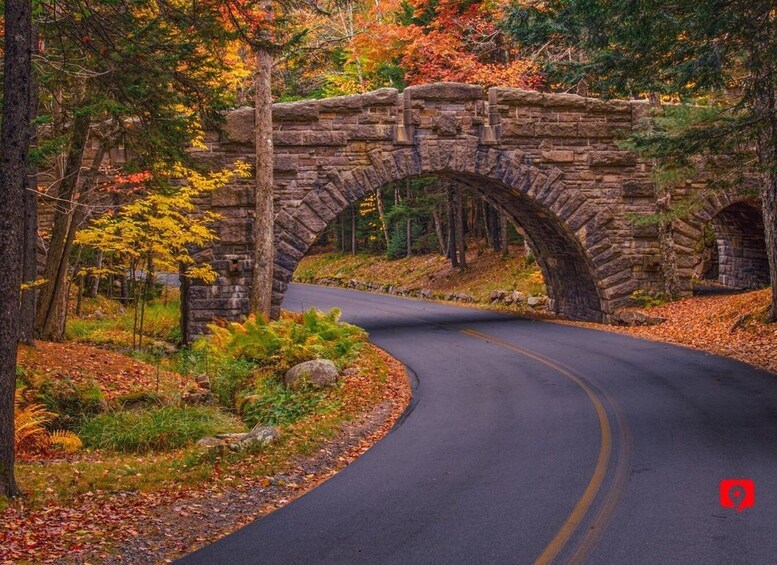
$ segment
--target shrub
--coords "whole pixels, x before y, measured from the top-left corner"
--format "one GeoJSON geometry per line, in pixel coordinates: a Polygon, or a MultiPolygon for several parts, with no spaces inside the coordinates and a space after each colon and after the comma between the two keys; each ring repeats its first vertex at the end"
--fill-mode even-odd
{"type": "Polygon", "coordinates": [[[103,393],[93,381],[83,384],[77,384],[67,377],[57,377],[42,381],[38,387],[37,398],[48,410],[57,415],[52,421],[53,427],[71,430],[75,430],[84,419],[103,412],[106,408],[106,404],[103,393]]]}
{"type": "Polygon", "coordinates": [[[14,417],[14,435],[15,449],[19,452],[44,450],[47,446],[54,446],[69,452],[78,451],[83,446],[81,441],[73,432],[62,430],[57,430],[50,434],[46,427],[57,415],[46,410],[44,406],[38,403],[30,402],[24,398],[24,388],[18,388],[15,392],[14,417]]]}
{"type": "Polygon", "coordinates": [[[245,398],[241,410],[244,421],[251,427],[258,424],[279,426],[293,423],[313,411],[319,412],[334,409],[337,405],[327,400],[327,392],[306,387],[293,390],[288,389],[275,379],[271,378],[258,379],[255,393],[245,398]]]}
{"type": "Polygon", "coordinates": [[[641,290],[637,290],[632,293],[630,297],[633,302],[639,306],[645,308],[649,308],[661,306],[668,301],[665,295],[661,293],[654,293],[641,290]]]}
{"type": "Polygon", "coordinates": [[[180,405],[129,411],[118,411],[99,415],[83,422],[79,429],[79,435],[88,447],[124,452],[141,453],[177,449],[204,437],[221,432],[239,431],[240,427],[234,420],[216,408],[210,407],[180,405]]]}
{"type": "Polygon", "coordinates": [[[257,369],[257,365],[252,361],[241,358],[229,359],[222,362],[213,371],[214,375],[211,379],[211,390],[220,403],[230,408],[234,408],[236,399],[240,391],[244,390],[251,380],[252,376],[257,369]]]}
{"type": "Polygon", "coordinates": [[[279,320],[271,322],[251,317],[243,324],[231,323],[224,327],[214,325],[208,326],[212,333],[195,344],[195,349],[215,361],[231,358],[241,358],[263,365],[274,365],[279,372],[301,362],[318,358],[330,359],[340,367],[347,365],[356,355],[367,336],[360,328],[339,321],[340,310],[334,309],[326,313],[312,309],[302,314],[288,314],[279,320]]]}

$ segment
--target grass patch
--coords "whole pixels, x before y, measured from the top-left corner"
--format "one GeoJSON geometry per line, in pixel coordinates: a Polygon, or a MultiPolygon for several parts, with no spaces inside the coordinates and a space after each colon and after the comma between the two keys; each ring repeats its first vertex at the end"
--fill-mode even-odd
{"type": "MultiPolygon", "coordinates": [[[[84,314],[80,317],[70,316],[66,329],[66,339],[70,340],[117,347],[131,347],[134,322],[134,309],[130,307],[125,309],[117,302],[102,297],[95,299],[84,298],[84,314]],[[98,304],[104,308],[96,308],[94,304],[98,304]]],[[[180,318],[180,299],[176,295],[165,299],[161,298],[152,301],[146,306],[143,333],[144,337],[176,345],[181,341],[180,318]]]]}
{"type": "Polygon", "coordinates": [[[100,415],[85,421],[78,430],[78,434],[86,446],[92,448],[132,453],[145,453],[151,451],[168,451],[183,447],[201,438],[223,432],[233,432],[242,430],[242,425],[216,408],[183,405],[112,412],[100,415]]]}
{"type": "Polygon", "coordinates": [[[339,402],[330,395],[328,391],[304,387],[292,390],[287,388],[273,378],[260,379],[253,394],[245,398],[241,407],[241,413],[248,426],[260,425],[282,426],[294,423],[306,415],[314,413],[319,415],[334,410],[339,406],[339,402]]]}

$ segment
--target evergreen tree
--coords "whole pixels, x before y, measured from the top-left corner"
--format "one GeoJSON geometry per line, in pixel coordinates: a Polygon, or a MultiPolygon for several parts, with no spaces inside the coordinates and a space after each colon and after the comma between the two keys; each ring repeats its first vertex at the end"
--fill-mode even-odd
{"type": "Polygon", "coordinates": [[[772,2],[701,0],[640,1],[622,0],[552,0],[544,2],[522,2],[513,6],[505,25],[515,39],[530,48],[549,43],[557,50],[574,50],[575,56],[563,61],[547,56],[544,61],[545,71],[555,86],[569,88],[582,83],[589,89],[605,96],[646,96],[655,101],[663,94],[688,103],[702,98],[706,108],[684,114],[686,119],[667,128],[653,128],[634,137],[631,146],[677,170],[692,163],[693,156],[737,153],[738,147],[748,147],[756,155],[761,177],[761,195],[767,253],[771,271],[772,301],[768,318],[777,322],[777,6],[772,2]]]}

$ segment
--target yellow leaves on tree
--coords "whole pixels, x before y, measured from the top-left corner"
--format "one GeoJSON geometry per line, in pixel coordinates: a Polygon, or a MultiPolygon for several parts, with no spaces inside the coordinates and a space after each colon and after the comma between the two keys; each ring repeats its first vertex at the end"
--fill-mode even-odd
{"type": "MultiPolygon", "coordinates": [[[[218,216],[210,212],[197,213],[195,200],[226,185],[236,177],[245,177],[249,175],[247,163],[237,162],[233,168],[203,175],[190,169],[179,167],[172,172],[172,178],[184,180],[180,186],[172,190],[159,190],[130,202],[114,212],[103,215],[77,234],[76,243],[101,251],[113,257],[113,270],[119,274],[138,266],[156,271],[178,272],[181,266],[185,276],[211,282],[217,277],[215,271],[207,264],[198,264],[190,253],[190,247],[204,247],[216,238],[211,226],[218,216]]],[[[109,273],[90,269],[86,274],[101,276],[109,273]]]]}

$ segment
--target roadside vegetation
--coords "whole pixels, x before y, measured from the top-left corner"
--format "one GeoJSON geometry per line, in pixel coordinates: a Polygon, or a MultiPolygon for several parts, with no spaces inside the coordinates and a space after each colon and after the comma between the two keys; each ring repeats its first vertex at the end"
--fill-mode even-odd
{"type": "Polygon", "coordinates": [[[531,256],[527,257],[522,246],[512,245],[507,255],[487,248],[472,248],[468,255],[469,268],[463,271],[451,268],[449,261],[444,257],[434,254],[416,255],[391,261],[384,256],[364,254],[353,255],[334,252],[308,255],[302,259],[294,275],[296,282],[338,284],[348,286],[350,282],[376,283],[406,292],[429,290],[433,297],[444,299],[447,294],[455,293],[468,295],[478,302],[491,302],[491,293],[498,290],[519,291],[532,296],[546,295],[546,291],[539,267],[531,256]]]}
{"type": "MultiPolygon", "coordinates": [[[[64,343],[41,342],[21,348],[15,416],[17,421],[17,476],[25,497],[17,501],[0,500],[0,559],[40,561],[73,552],[95,551],[100,537],[105,536],[100,551],[107,552],[127,535],[112,528],[110,516],[122,499],[141,496],[145,502],[132,523],[172,502],[218,485],[228,489],[237,479],[250,481],[273,476],[337,436],[349,421],[367,414],[383,403],[391,403],[395,418],[407,399],[406,381],[380,352],[366,342],[366,333],[339,320],[339,312],[284,313],[280,320],[268,322],[251,318],[245,322],[211,326],[211,334],[196,341],[191,347],[179,348],[177,290],[164,288],[146,306],[146,345],[142,351],[133,347],[133,312],[104,297],[82,299],[79,314],[70,313],[64,343]],[[342,377],[331,387],[317,387],[308,382],[284,385],[284,375],[293,365],[313,359],[333,360],[342,377]],[[196,444],[200,439],[244,434],[256,426],[269,426],[278,433],[273,443],[235,446],[223,444],[210,447],[196,444]],[[60,512],[84,519],[71,539],[53,541],[76,525],[71,518],[45,528],[35,527],[34,516],[60,512]]],[[[339,466],[339,462],[328,462],[320,471],[339,466]]],[[[228,528],[229,524],[216,524],[214,528],[228,528]]]]}

